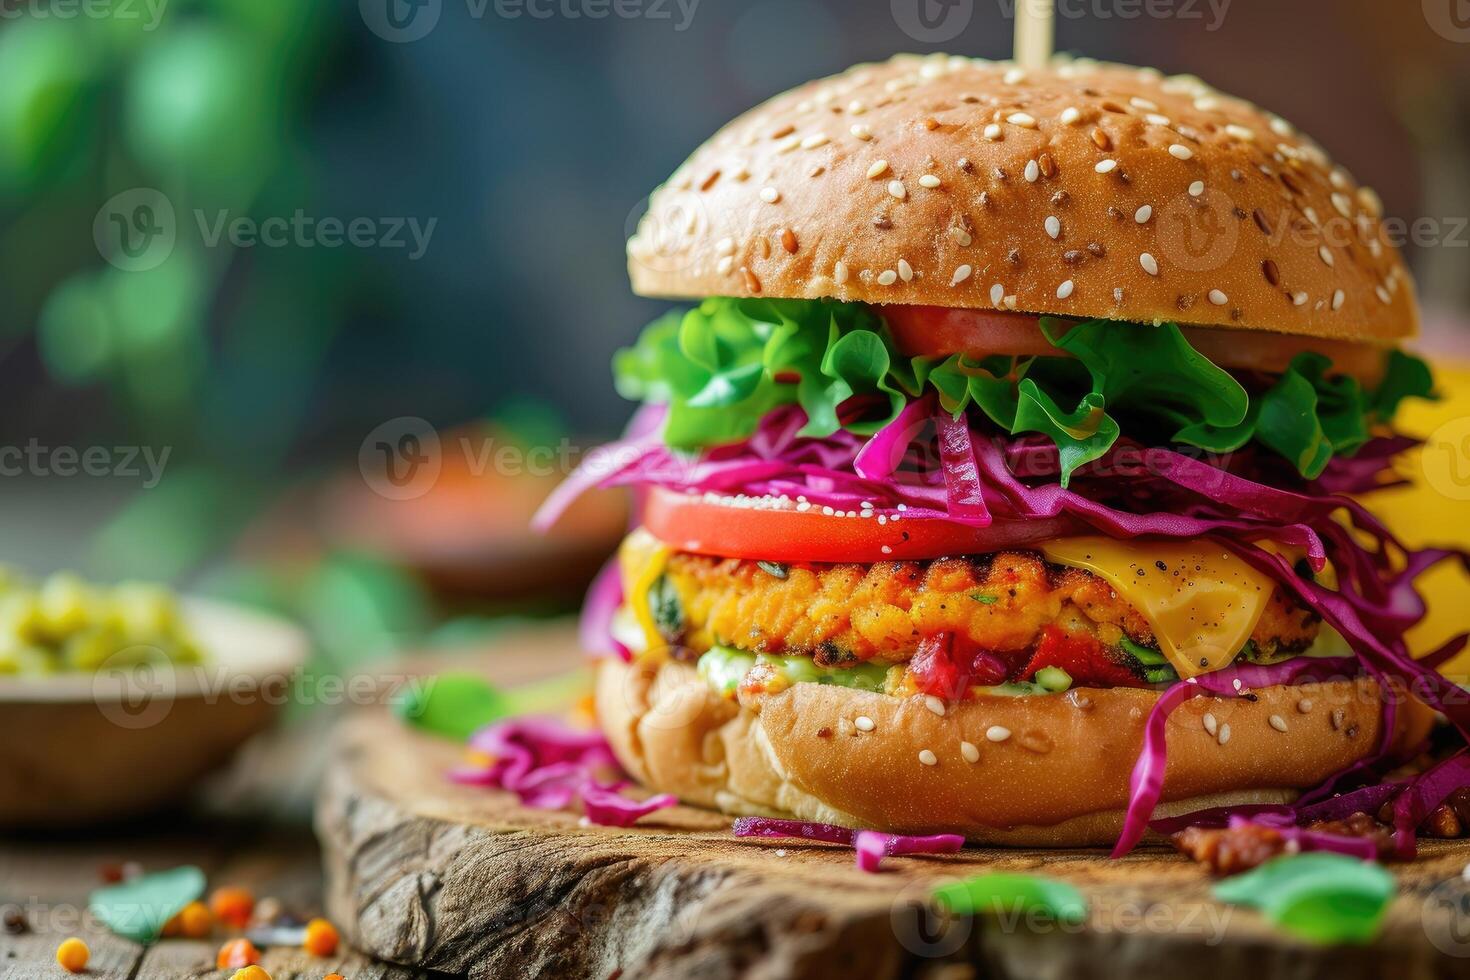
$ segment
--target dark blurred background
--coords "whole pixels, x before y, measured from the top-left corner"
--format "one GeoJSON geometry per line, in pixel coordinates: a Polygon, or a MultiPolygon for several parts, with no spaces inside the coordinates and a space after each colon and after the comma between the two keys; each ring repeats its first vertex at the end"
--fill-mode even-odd
{"type": "MultiPolygon", "coordinates": [[[[286,607],[309,595],[385,618],[385,631],[419,623],[421,582],[374,548],[353,548],[386,520],[367,507],[343,535],[321,534],[322,486],[353,472],[366,436],[388,420],[419,416],[441,431],[478,424],[521,444],[612,435],[629,413],[610,386],[608,356],[666,305],[630,295],[622,246],[650,190],[725,120],[795,83],[902,50],[1008,57],[1012,0],[952,0],[943,44],[904,32],[918,0],[261,0],[0,0],[0,447],[104,447],[115,464],[106,476],[64,476],[33,463],[0,478],[0,557],[42,571],[65,564],[101,576],[153,575],[286,607]],[[264,232],[270,219],[307,225],[271,243],[219,232],[237,219],[264,232]],[[155,479],[143,455],[129,475],[120,447],[169,454],[155,479]],[[359,226],[361,242],[326,245],[330,221],[359,226]],[[120,228],[138,248],[118,253],[120,228]]],[[[1392,215],[1433,218],[1437,230],[1408,248],[1431,321],[1430,346],[1453,347],[1468,297],[1470,187],[1470,12],[1463,0],[1061,0],[1057,45],[1063,50],[1192,74],[1273,108],[1313,135],[1362,181],[1379,189],[1392,215]]],[[[501,524],[524,522],[524,509],[505,508],[501,524]]]]}

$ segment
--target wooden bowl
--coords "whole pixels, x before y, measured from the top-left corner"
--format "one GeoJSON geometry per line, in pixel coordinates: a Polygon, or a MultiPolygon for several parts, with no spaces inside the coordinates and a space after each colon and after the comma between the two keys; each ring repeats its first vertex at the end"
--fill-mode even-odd
{"type": "Polygon", "coordinates": [[[243,742],[268,726],[289,696],[292,678],[304,662],[309,647],[305,635],[289,623],[244,608],[192,597],[181,602],[181,613],[208,660],[204,665],[134,673],[69,674],[32,678],[0,678],[0,715],[5,727],[0,743],[0,826],[39,828],[74,827],[135,817],[180,800],[202,776],[226,762],[243,742]]]}

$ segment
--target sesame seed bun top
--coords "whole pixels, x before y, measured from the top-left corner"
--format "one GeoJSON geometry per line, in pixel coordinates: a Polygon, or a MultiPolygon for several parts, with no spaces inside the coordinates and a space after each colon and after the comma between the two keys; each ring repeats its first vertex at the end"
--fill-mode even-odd
{"type": "Polygon", "coordinates": [[[628,248],[633,289],[643,295],[689,298],[717,295],[836,299],[1203,325],[1387,344],[1416,334],[1419,315],[1411,278],[1382,226],[1381,201],[1284,120],[1190,77],[1082,60],[1059,60],[1043,71],[950,56],[900,56],[797,87],[736,118],[700,147],[656,193],[628,248]]]}

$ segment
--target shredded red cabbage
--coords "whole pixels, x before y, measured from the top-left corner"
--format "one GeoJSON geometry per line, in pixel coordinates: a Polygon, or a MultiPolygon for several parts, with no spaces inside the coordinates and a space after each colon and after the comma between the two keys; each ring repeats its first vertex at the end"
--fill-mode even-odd
{"type": "Polygon", "coordinates": [[[454,782],[505,789],[517,794],[524,805],[539,809],[563,809],[579,799],[589,822],[625,827],[654,811],[677,804],[675,797],[665,794],[638,801],[621,796],[619,790],[629,785],[624,781],[603,782],[603,777],[618,777],[622,771],[602,732],[575,730],[553,718],[525,717],[495,723],[473,734],[468,745],[489,758],[485,765],[459,767],[448,774],[454,782]]]}
{"type": "Polygon", "coordinates": [[[964,846],[964,839],[961,835],[947,834],[920,836],[895,835],[867,830],[857,832],[854,843],[857,865],[860,870],[871,873],[879,873],[882,857],[909,854],[933,854],[958,852],[964,846]]]}
{"type": "Polygon", "coordinates": [[[632,660],[631,651],[612,634],[611,626],[613,618],[624,598],[620,571],[616,557],[607,562],[591,584],[583,604],[578,633],[582,650],[595,656],[615,655],[625,662],[632,660]]]}
{"type": "Polygon", "coordinates": [[[1241,815],[1231,815],[1228,824],[1232,828],[1255,824],[1270,828],[1301,851],[1323,851],[1338,853],[1368,861],[1375,860],[1381,856],[1377,845],[1372,838],[1338,834],[1299,827],[1288,821],[1274,821],[1264,818],[1241,815]]]}
{"type": "Polygon", "coordinates": [[[854,844],[855,830],[824,823],[765,817],[740,817],[733,824],[733,834],[738,837],[755,836],[771,838],[799,838],[849,846],[854,844]]]}
{"type": "Polygon", "coordinates": [[[611,826],[626,827],[652,812],[677,805],[677,800],[672,794],[660,794],[638,801],[620,795],[619,790],[626,784],[615,784],[603,785],[592,780],[580,786],[580,796],[584,813],[591,823],[611,826]]]}
{"type": "Polygon", "coordinates": [[[919,836],[897,835],[867,830],[856,830],[822,823],[763,817],[740,817],[733,824],[733,833],[739,837],[796,838],[831,843],[855,848],[858,869],[871,873],[879,872],[882,857],[909,854],[955,853],[964,846],[964,837],[953,834],[919,836]]]}

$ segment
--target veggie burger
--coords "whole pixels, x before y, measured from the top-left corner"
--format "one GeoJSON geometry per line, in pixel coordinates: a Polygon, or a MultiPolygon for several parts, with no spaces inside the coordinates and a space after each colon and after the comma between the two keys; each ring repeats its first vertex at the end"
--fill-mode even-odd
{"type": "Polygon", "coordinates": [[[725,126],[658,189],[627,251],[636,292],[698,303],[655,321],[614,363],[619,392],[642,404],[624,439],[593,454],[546,505],[543,524],[592,484],[636,487],[641,521],[591,592],[582,632],[600,660],[596,711],[617,758],[643,785],[710,808],[905,833],[956,832],[978,842],[1131,847],[1147,833],[1244,819],[1303,825],[1365,811],[1392,822],[1394,847],[1412,849],[1416,826],[1470,777],[1463,741],[1470,716],[1462,691],[1436,671],[1464,642],[1412,656],[1402,636],[1425,613],[1413,579],[1454,551],[1408,551],[1355,498],[1395,480],[1393,457],[1411,444],[1390,427],[1401,400],[1432,395],[1428,368],[1397,348],[1418,329],[1414,284],[1382,226],[1380,200],[1285,120],[1192,78],[1074,59],[1040,70],[937,55],[861,66],[780,95],[725,126]],[[1394,769],[1424,750],[1439,717],[1461,742],[1431,765],[1394,769]]]}

